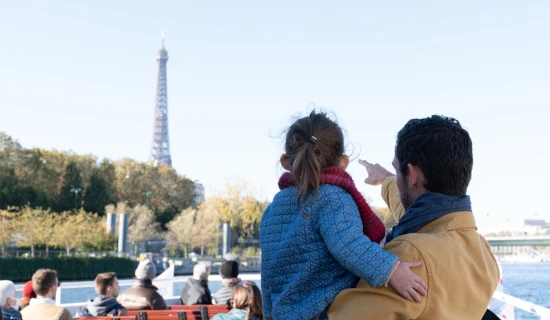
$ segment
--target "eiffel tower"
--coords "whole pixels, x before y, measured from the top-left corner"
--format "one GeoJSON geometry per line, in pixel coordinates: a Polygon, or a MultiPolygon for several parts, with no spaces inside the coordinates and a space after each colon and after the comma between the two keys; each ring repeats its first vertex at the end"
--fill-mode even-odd
{"type": "Polygon", "coordinates": [[[172,163],[170,152],[168,124],[168,115],[166,66],[168,59],[168,53],[164,47],[164,32],[162,32],[162,46],[155,59],[158,61],[158,71],[156,97],[154,119],[153,139],[151,144],[149,162],[155,165],[166,164],[171,165],[172,163]]]}

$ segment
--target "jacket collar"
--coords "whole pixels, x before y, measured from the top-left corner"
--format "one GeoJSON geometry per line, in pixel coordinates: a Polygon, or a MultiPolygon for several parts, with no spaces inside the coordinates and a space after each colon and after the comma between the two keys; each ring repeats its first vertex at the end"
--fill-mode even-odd
{"type": "Polygon", "coordinates": [[[466,211],[460,211],[447,214],[433,221],[426,225],[417,232],[420,233],[435,233],[445,231],[451,231],[459,229],[473,229],[477,230],[475,219],[472,212],[466,211]]]}
{"type": "Polygon", "coordinates": [[[146,279],[145,280],[141,279],[137,279],[132,283],[132,287],[138,287],[149,288],[153,289],[158,290],[158,288],[152,284],[152,280],[146,279]]]}

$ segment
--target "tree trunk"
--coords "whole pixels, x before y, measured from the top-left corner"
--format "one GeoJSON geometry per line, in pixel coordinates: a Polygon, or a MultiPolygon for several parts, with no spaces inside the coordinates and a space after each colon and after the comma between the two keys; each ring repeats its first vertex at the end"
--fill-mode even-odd
{"type": "Polygon", "coordinates": [[[66,252],[67,256],[70,256],[70,247],[68,246],[66,246],[66,252]]]}
{"type": "Polygon", "coordinates": [[[188,258],[188,249],[187,245],[183,245],[184,254],[184,258],[188,258]]]}
{"type": "Polygon", "coordinates": [[[31,256],[34,257],[35,255],[34,245],[31,245],[31,256]]]}
{"type": "Polygon", "coordinates": [[[45,246],[46,245],[45,249],[46,253],[46,258],[50,257],[49,256],[49,244],[46,242],[45,246]]]}
{"type": "Polygon", "coordinates": [[[201,245],[201,255],[200,253],[201,257],[203,257],[204,249],[204,245],[201,245]]]}

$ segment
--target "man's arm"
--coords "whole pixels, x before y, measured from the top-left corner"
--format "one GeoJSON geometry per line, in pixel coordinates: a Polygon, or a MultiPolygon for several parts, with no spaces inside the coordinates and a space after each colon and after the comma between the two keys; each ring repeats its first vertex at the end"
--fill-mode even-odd
{"type": "Polygon", "coordinates": [[[398,223],[405,213],[405,210],[402,204],[400,197],[399,192],[397,188],[395,175],[385,179],[382,185],[381,195],[383,199],[392,213],[394,218],[398,223]]]}
{"type": "Polygon", "coordinates": [[[382,185],[382,197],[388,206],[394,217],[397,222],[401,219],[405,212],[405,210],[402,205],[396,183],[395,175],[383,167],[378,164],[372,164],[365,160],[359,160],[359,163],[367,169],[368,176],[365,180],[365,183],[372,186],[382,185]]]}
{"type": "MultiPolygon", "coordinates": [[[[412,302],[407,300],[391,287],[374,288],[361,279],[356,289],[347,289],[342,291],[333,302],[329,310],[328,317],[332,320],[351,320],[374,319],[405,320],[416,319],[422,315],[425,309],[429,296],[429,288],[428,291],[428,296],[420,302],[412,302]]],[[[420,253],[414,245],[407,241],[393,240],[384,249],[396,254],[401,260],[418,261],[423,261],[421,267],[410,269],[421,278],[429,285],[427,266],[420,253]]]]}

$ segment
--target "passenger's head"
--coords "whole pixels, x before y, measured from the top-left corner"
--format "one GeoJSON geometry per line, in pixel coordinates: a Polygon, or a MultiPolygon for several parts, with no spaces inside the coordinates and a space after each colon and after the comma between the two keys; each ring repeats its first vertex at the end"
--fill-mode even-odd
{"type": "Polygon", "coordinates": [[[208,280],[211,271],[211,267],[209,264],[205,263],[198,263],[194,266],[193,273],[193,279],[198,280],[208,280]]]}
{"type": "Polygon", "coordinates": [[[56,271],[49,269],[38,269],[33,275],[32,280],[32,284],[33,290],[39,298],[49,298],[54,299],[56,295],[57,288],[59,287],[59,283],[56,271]]]}
{"type": "Polygon", "coordinates": [[[22,309],[27,306],[29,305],[30,299],[35,298],[36,298],[36,294],[33,290],[32,284],[32,280],[28,280],[23,287],[22,292],[22,297],[20,300],[20,308],[22,309]]]}
{"type": "Polygon", "coordinates": [[[472,142],[468,133],[456,119],[435,115],[427,118],[410,120],[398,133],[393,164],[397,173],[397,184],[403,206],[407,208],[421,195],[426,192],[435,192],[450,195],[465,195],[471,178],[473,162],[472,142]]]}
{"type": "Polygon", "coordinates": [[[156,276],[156,268],[154,264],[148,259],[146,259],[141,261],[135,271],[135,275],[137,279],[142,280],[153,280],[156,276]]]}
{"type": "Polygon", "coordinates": [[[101,273],[96,276],[95,281],[95,289],[96,293],[100,296],[114,297],[115,298],[119,295],[119,285],[116,273],[112,272],[107,272],[105,273],[101,273]]]}
{"type": "Polygon", "coordinates": [[[227,261],[223,262],[219,269],[219,272],[222,278],[224,279],[237,278],[239,274],[239,265],[237,261],[229,260],[231,261],[227,261]]]}
{"type": "Polygon", "coordinates": [[[281,163],[283,167],[291,173],[292,177],[299,189],[298,204],[301,198],[308,195],[312,192],[311,202],[316,198],[320,184],[321,171],[326,168],[339,166],[345,170],[349,162],[349,158],[344,154],[345,149],[343,132],[339,125],[328,117],[326,113],[312,111],[309,116],[299,119],[290,126],[286,135],[285,144],[285,153],[281,157],[281,163]]]}
{"type": "Polygon", "coordinates": [[[3,280],[1,281],[0,282],[0,307],[3,308],[18,308],[18,304],[17,293],[13,282],[8,280],[3,280]]]}
{"type": "Polygon", "coordinates": [[[232,308],[243,310],[247,312],[247,320],[251,314],[263,319],[262,298],[261,293],[259,289],[254,282],[246,281],[241,284],[236,286],[233,292],[232,297],[232,308]]]}

